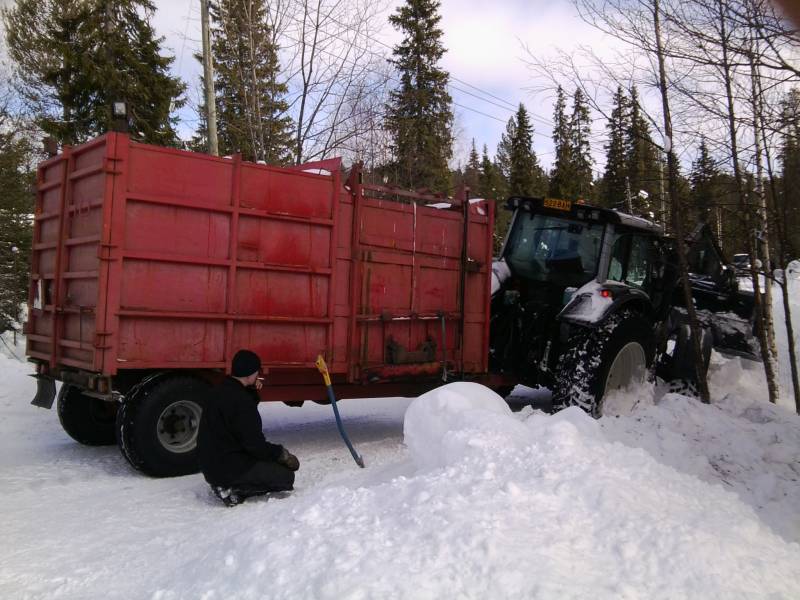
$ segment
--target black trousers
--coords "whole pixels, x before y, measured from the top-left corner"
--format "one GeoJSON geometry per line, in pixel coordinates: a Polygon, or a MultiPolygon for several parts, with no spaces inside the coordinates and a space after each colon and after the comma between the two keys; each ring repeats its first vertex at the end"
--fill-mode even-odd
{"type": "Polygon", "coordinates": [[[295,477],[295,473],[283,465],[273,462],[259,461],[233,482],[230,487],[249,494],[254,494],[292,490],[295,477]]]}

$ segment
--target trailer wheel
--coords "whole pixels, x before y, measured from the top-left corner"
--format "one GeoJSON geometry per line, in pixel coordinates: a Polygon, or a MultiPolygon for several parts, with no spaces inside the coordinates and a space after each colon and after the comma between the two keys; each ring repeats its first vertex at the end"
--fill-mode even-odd
{"type": "Polygon", "coordinates": [[[198,429],[203,406],[203,398],[208,388],[206,383],[196,378],[187,376],[173,376],[158,379],[140,389],[123,403],[117,415],[116,426],[117,441],[123,455],[134,468],[154,477],[167,477],[191,474],[198,471],[196,447],[198,429]]]}
{"type": "Polygon", "coordinates": [[[115,419],[118,403],[106,401],[86,395],[80,389],[72,385],[64,384],[60,389],[57,402],[57,409],[59,420],[65,432],[76,441],[82,444],[92,446],[110,445],[115,443],[115,419]]]}
{"type": "Polygon", "coordinates": [[[553,397],[554,406],[578,406],[596,418],[602,416],[604,398],[608,392],[645,381],[654,356],[651,324],[644,316],[629,310],[623,310],[612,315],[596,329],[588,329],[573,336],[559,361],[553,397]]]}

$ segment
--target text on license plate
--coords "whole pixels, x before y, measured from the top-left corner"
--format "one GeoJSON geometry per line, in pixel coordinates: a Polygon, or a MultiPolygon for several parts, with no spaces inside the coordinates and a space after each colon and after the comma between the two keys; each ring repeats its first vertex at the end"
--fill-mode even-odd
{"type": "Polygon", "coordinates": [[[571,210],[572,201],[559,199],[550,198],[546,198],[543,202],[544,207],[558,210],[567,211],[571,210]]]}

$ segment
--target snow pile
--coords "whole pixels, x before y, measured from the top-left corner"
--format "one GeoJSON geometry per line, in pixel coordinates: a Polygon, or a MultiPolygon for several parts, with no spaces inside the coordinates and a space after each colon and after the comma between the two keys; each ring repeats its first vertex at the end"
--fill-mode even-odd
{"type": "Polygon", "coordinates": [[[489,449],[524,442],[527,436],[525,428],[522,423],[513,418],[513,413],[503,398],[485,386],[468,382],[456,382],[433,390],[421,396],[410,405],[404,418],[404,441],[417,465],[424,469],[446,466],[460,457],[471,455],[485,456],[488,444],[489,449]]]}
{"type": "Polygon", "coordinates": [[[800,541],[800,499],[798,451],[800,447],[800,418],[768,403],[747,401],[731,396],[710,405],[676,394],[667,394],[655,405],[643,405],[637,408],[630,419],[605,419],[600,422],[607,437],[645,450],[660,462],[710,483],[721,484],[753,508],[763,522],[788,541],[800,541]],[[648,431],[658,431],[658,436],[646,435],[648,431]]]}
{"type": "Polygon", "coordinates": [[[201,560],[188,563],[180,585],[162,579],[158,599],[202,596],[252,598],[488,598],[702,598],[799,597],[800,545],[787,543],[762,525],[754,511],[720,486],[711,485],[657,462],[648,453],[606,440],[599,424],[575,407],[550,417],[534,413],[523,422],[500,410],[495,398],[474,386],[455,384],[413,402],[404,425],[412,456],[423,469],[413,476],[401,476],[371,487],[332,487],[278,504],[252,505],[237,513],[225,544],[206,548],[201,560]],[[445,427],[429,425],[440,418],[445,427]]]}

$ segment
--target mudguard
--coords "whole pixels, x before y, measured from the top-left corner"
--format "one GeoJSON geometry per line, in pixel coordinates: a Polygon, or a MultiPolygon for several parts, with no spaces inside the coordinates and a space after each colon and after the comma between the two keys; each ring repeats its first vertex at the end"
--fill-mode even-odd
{"type": "Polygon", "coordinates": [[[616,312],[626,306],[636,305],[637,310],[648,317],[652,309],[649,296],[642,290],[622,283],[614,282],[599,283],[595,281],[591,281],[580,288],[575,292],[572,298],[557,316],[560,321],[583,326],[595,327],[605,320],[608,315],[616,312]]]}
{"type": "Polygon", "coordinates": [[[35,396],[31,403],[32,405],[47,409],[51,409],[56,395],[55,379],[45,375],[38,374],[36,375],[32,375],[37,381],[37,391],[35,396]]]}

